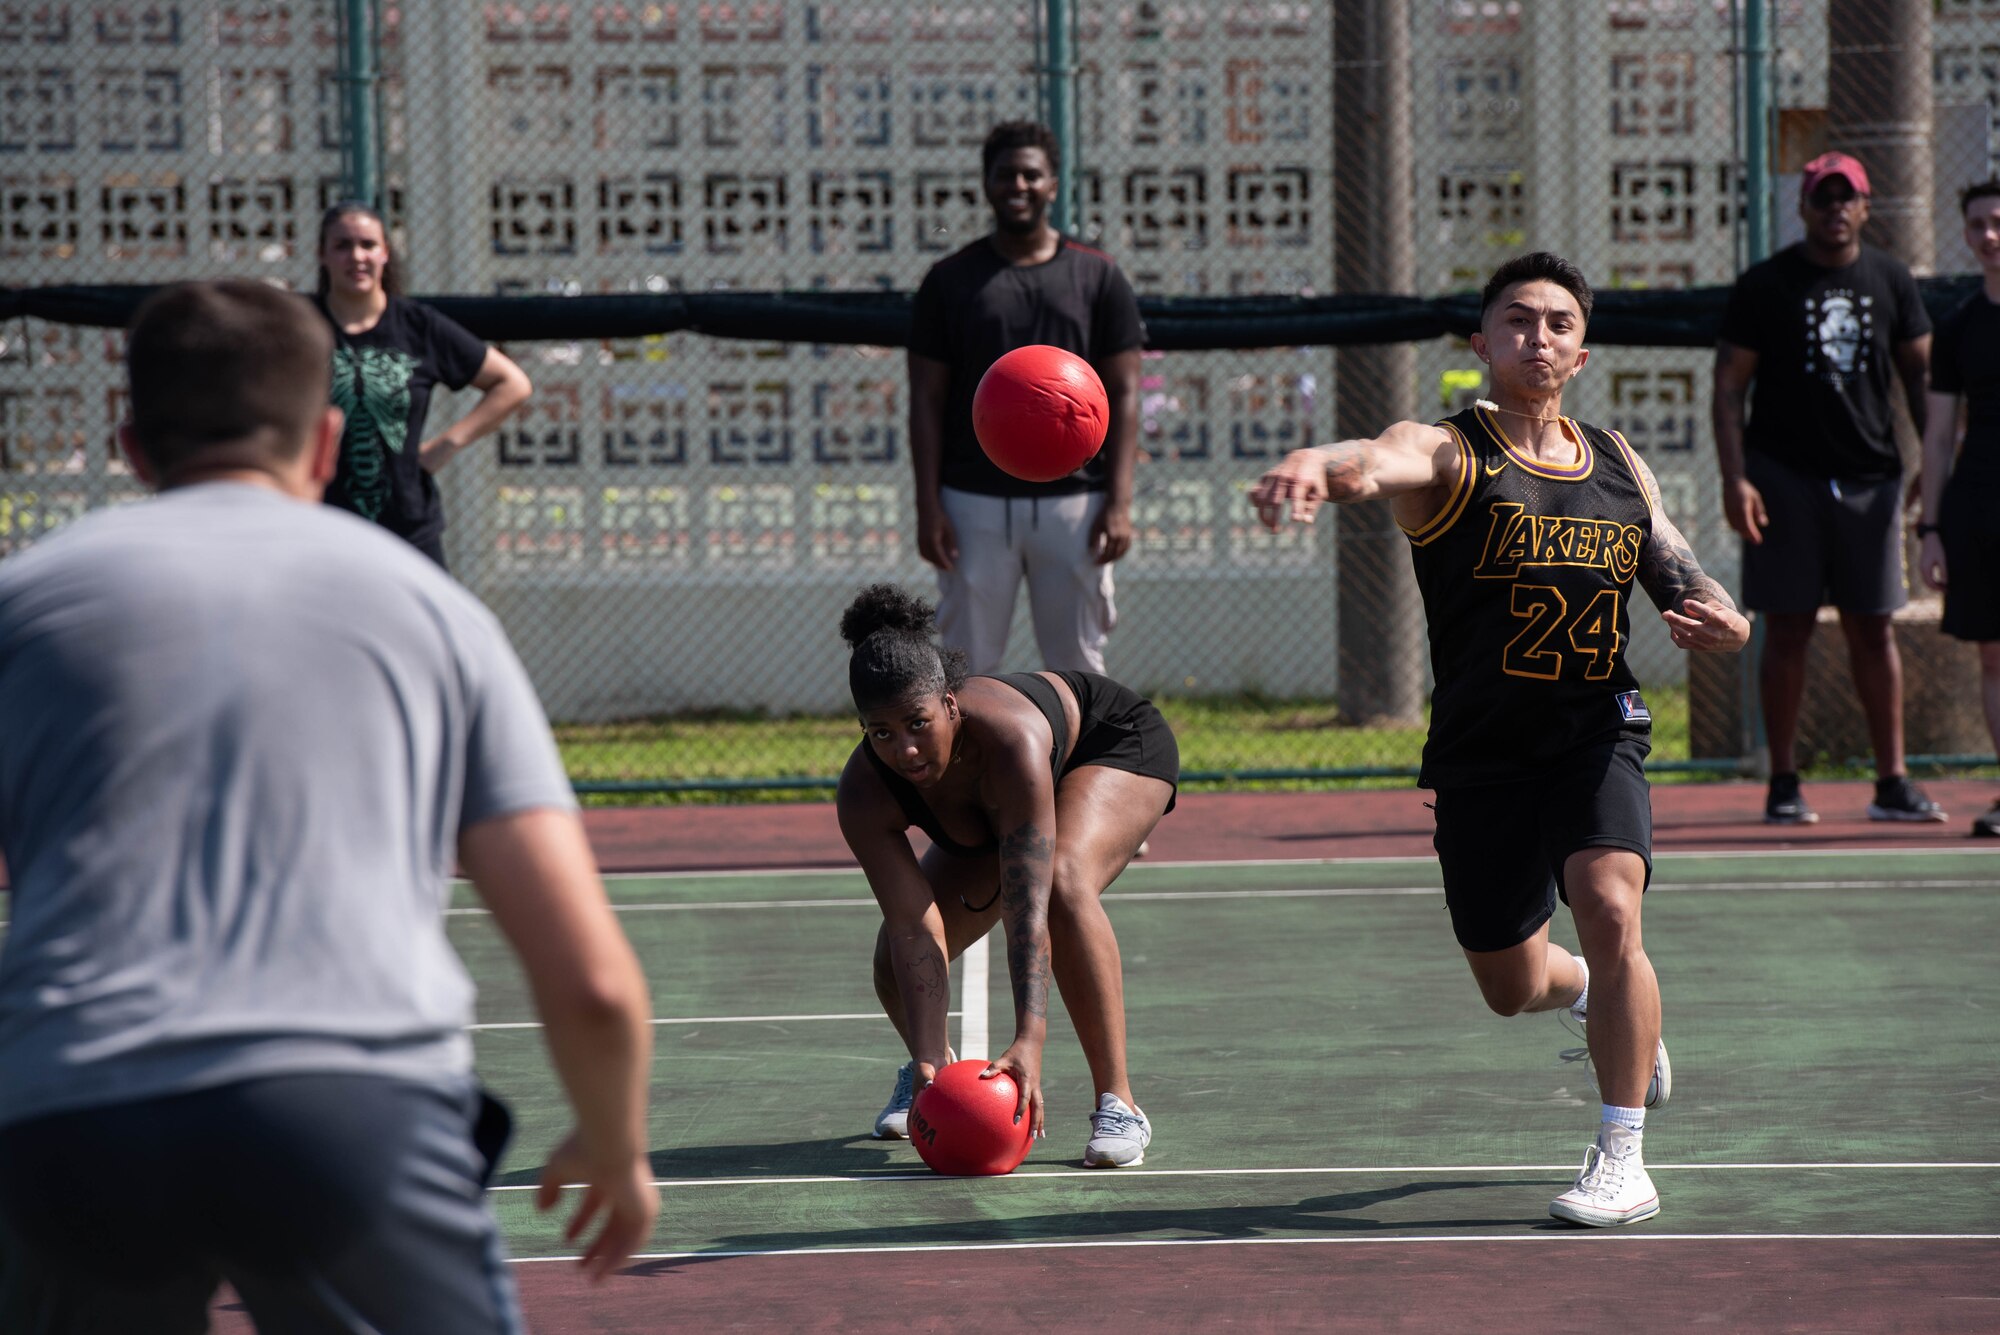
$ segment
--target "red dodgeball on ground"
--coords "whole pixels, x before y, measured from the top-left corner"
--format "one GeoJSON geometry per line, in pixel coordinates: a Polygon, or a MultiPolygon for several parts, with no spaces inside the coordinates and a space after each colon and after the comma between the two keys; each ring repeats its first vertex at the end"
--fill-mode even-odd
{"type": "Polygon", "coordinates": [[[909,1119],[909,1137],[926,1164],[938,1173],[955,1176],[988,1176],[1009,1174],[1026,1158],[1033,1133],[1027,1115],[1014,1122],[1019,1093],[1014,1079],[1003,1073],[984,1080],[979,1078],[989,1063],[967,1058],[942,1067],[935,1080],[916,1095],[909,1119]]]}

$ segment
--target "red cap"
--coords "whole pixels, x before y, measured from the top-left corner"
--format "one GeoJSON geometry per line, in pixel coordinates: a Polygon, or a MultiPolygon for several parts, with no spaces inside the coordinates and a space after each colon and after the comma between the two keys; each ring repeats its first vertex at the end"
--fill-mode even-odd
{"type": "Polygon", "coordinates": [[[1808,162],[1802,171],[1801,197],[1809,197],[1819,184],[1830,177],[1839,176],[1847,180],[1858,195],[1867,196],[1871,194],[1870,182],[1865,169],[1860,162],[1851,156],[1838,152],[1827,152],[1808,162]]]}

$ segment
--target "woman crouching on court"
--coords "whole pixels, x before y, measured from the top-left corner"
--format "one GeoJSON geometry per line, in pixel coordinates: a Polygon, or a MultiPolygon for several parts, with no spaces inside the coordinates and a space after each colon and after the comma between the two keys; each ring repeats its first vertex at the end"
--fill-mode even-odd
{"type": "Polygon", "coordinates": [[[879,1138],[904,1138],[913,1095],[952,1059],[947,1047],[948,961],[1004,922],[1016,1016],[1015,1040],[987,1069],[1014,1077],[1036,1136],[1045,1133],[1040,1074],[1051,968],[1083,1048],[1097,1096],[1083,1162],[1091,1168],[1141,1164],[1152,1131],[1128,1084],[1120,949],[1099,898],[1174,803],[1178,777],[1178,745],[1160,712],[1135,692],[1098,674],[1068,671],[965,677],[963,653],[936,647],[932,606],[889,584],[865,588],[841,617],[841,635],[851,647],[850,688],[864,734],[838,782],[838,822],[885,915],[874,957],[875,991],[911,1055],[874,1130],[879,1138]],[[919,860],[907,837],[911,825],[925,831],[931,845],[919,860]]]}

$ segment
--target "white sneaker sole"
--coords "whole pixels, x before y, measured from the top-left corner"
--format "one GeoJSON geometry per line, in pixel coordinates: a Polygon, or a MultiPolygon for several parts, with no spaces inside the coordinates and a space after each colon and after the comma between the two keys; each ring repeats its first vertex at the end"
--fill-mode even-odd
{"type": "Polygon", "coordinates": [[[1663,1039],[1656,1044],[1656,1066],[1653,1078],[1649,1083],[1648,1095],[1644,1106],[1649,1109],[1656,1109],[1665,1106],[1670,1099],[1672,1086],[1672,1073],[1670,1061],[1663,1039]]]}
{"type": "Polygon", "coordinates": [[[1867,809],[1868,820],[1881,822],[1922,823],[1947,823],[1949,819],[1948,813],[1941,810],[1929,812],[1916,812],[1895,808],[1888,808],[1871,803],[1867,809]]]}
{"type": "Polygon", "coordinates": [[[1659,1198],[1655,1194],[1650,1200],[1622,1211],[1613,1211],[1560,1197],[1551,1204],[1549,1211],[1552,1218],[1590,1227],[1613,1227],[1642,1221],[1660,1214],[1659,1198]]]}
{"type": "Polygon", "coordinates": [[[878,1121],[873,1132],[873,1138],[877,1140],[908,1140],[907,1120],[899,1127],[892,1124],[878,1121]]]}
{"type": "Polygon", "coordinates": [[[1108,1157],[1093,1157],[1087,1150],[1082,1161],[1085,1167],[1094,1169],[1105,1168],[1114,1169],[1124,1167],[1137,1167],[1143,1164],[1145,1157],[1143,1151],[1134,1159],[1124,1162],[1108,1157]]]}

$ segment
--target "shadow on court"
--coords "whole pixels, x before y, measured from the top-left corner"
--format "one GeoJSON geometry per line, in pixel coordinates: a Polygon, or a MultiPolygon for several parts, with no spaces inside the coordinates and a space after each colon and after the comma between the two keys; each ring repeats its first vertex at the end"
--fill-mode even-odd
{"type": "MultiPolygon", "coordinates": [[[[1524,1227],[1531,1218],[1474,1211],[1428,1218],[1386,1220],[1369,1213],[1386,1204],[1428,1196],[1445,1196],[1437,1204],[1448,1208],[1450,1193],[1549,1188],[1547,1178],[1416,1182],[1375,1190],[1312,1197],[1290,1204],[1162,1209],[1093,1209],[1081,1201],[1070,1211],[1007,1218],[967,1219],[945,1227],[933,1222],[908,1225],[883,1224],[854,1229],[777,1231],[727,1235],[713,1238],[709,1247],[718,1255],[657,1260],[628,1267],[623,1273],[635,1275],[663,1274],[732,1253],[824,1248],[882,1248],[1078,1241],[1159,1237],[1206,1240],[1234,1240],[1319,1235],[1418,1232],[1524,1227]]],[[[1525,1200],[1540,1200],[1531,1189],[1525,1200]]]]}
{"type": "MultiPolygon", "coordinates": [[[[744,1144],[723,1144],[655,1150],[648,1156],[656,1179],[739,1178],[769,1176],[854,1176],[876,1170],[893,1170],[894,1175],[906,1175],[922,1167],[911,1162],[905,1142],[877,1140],[865,1134],[855,1136],[744,1144]]],[[[505,1171],[496,1177],[495,1186],[532,1186],[540,1181],[540,1165],[505,1171]]]]}
{"type": "Polygon", "coordinates": [[[850,1176],[878,1169],[903,1174],[912,1170],[904,1142],[877,1140],[867,1134],[783,1142],[697,1146],[654,1151],[650,1159],[657,1177],[686,1179],[751,1177],[766,1174],[850,1176]]]}

